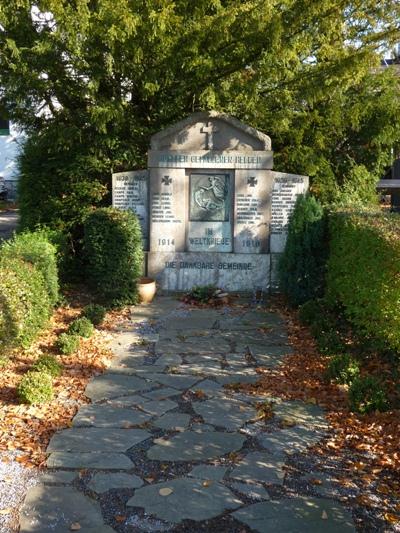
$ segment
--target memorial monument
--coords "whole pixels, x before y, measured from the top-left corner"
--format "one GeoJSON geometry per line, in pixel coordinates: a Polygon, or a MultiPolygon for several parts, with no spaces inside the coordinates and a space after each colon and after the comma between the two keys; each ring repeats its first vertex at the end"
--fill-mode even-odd
{"type": "Polygon", "coordinates": [[[148,169],[113,174],[113,206],[134,211],[138,216],[142,227],[147,275],[156,279],[162,289],[176,291],[185,291],[196,285],[212,284],[229,291],[268,290],[277,286],[277,262],[285,246],[288,219],[298,195],[308,190],[308,177],[273,171],[273,153],[271,149],[271,140],[268,136],[228,115],[212,111],[196,113],[153,136],[148,154],[148,169]]]}

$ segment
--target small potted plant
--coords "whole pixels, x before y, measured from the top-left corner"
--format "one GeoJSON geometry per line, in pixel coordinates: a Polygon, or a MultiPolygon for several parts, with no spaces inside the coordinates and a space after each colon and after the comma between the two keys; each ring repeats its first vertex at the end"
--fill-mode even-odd
{"type": "Polygon", "coordinates": [[[151,303],[156,293],[156,283],[154,278],[143,277],[138,279],[137,287],[140,303],[145,303],[143,304],[151,303]]]}

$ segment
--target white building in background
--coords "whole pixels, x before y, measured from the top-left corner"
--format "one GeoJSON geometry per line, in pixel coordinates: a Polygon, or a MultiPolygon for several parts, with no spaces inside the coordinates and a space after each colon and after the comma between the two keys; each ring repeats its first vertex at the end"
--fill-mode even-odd
{"type": "Polygon", "coordinates": [[[8,191],[8,199],[15,199],[16,195],[17,181],[17,167],[16,158],[18,153],[19,147],[18,141],[21,139],[21,133],[7,120],[0,119],[0,181],[3,181],[8,191]]]}

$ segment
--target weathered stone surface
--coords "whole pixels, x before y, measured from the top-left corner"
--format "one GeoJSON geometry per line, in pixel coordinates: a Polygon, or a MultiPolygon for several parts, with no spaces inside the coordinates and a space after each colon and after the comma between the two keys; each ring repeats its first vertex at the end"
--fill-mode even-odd
{"type": "Polygon", "coordinates": [[[176,408],[179,405],[175,402],[167,399],[165,400],[160,400],[148,401],[144,402],[141,406],[142,409],[154,416],[160,416],[169,411],[176,408]]]}
{"type": "Polygon", "coordinates": [[[199,423],[196,423],[192,424],[192,431],[199,432],[204,432],[215,431],[215,428],[212,426],[207,424],[199,423]]]}
{"type": "Polygon", "coordinates": [[[186,519],[197,521],[209,519],[222,513],[227,509],[235,509],[240,506],[242,502],[232,494],[232,492],[220,483],[214,482],[205,487],[202,480],[187,478],[181,478],[162,483],[147,486],[137,490],[134,495],[127,503],[128,506],[144,508],[146,513],[153,515],[173,523],[178,523],[186,519]],[[164,488],[168,488],[172,490],[171,494],[167,496],[162,496],[159,491],[164,488]]]}
{"type": "Polygon", "coordinates": [[[59,451],[60,452],[76,452],[80,453],[89,452],[123,452],[150,437],[149,433],[141,429],[114,429],[110,431],[106,428],[74,428],[67,429],[55,434],[50,441],[47,450],[49,452],[59,451]]]}
{"type": "Polygon", "coordinates": [[[246,439],[242,435],[217,432],[210,432],[198,433],[190,431],[175,435],[169,439],[154,439],[155,445],[147,451],[148,458],[163,461],[191,461],[212,459],[240,449],[246,439]]]}
{"type": "Polygon", "coordinates": [[[165,366],[163,367],[172,366],[176,366],[181,364],[182,363],[182,359],[179,355],[175,354],[171,353],[173,354],[166,354],[162,355],[157,359],[156,364],[159,366],[165,366]]]}
{"type": "Polygon", "coordinates": [[[225,339],[219,337],[215,330],[209,330],[210,336],[187,335],[185,331],[180,332],[172,338],[167,338],[162,340],[156,345],[156,354],[184,354],[213,354],[225,352],[229,347],[229,345],[225,339]]]}
{"type": "Polygon", "coordinates": [[[54,472],[48,471],[40,477],[40,483],[47,485],[57,485],[70,484],[76,478],[77,474],[76,472],[64,471],[58,471],[54,472]]]}
{"type": "Polygon", "coordinates": [[[274,454],[280,454],[285,453],[290,455],[299,452],[304,452],[309,447],[314,445],[321,440],[323,434],[315,429],[310,429],[300,426],[294,426],[282,430],[269,433],[264,433],[257,438],[260,444],[270,452],[274,454]]]}
{"type": "Polygon", "coordinates": [[[136,409],[121,408],[110,405],[100,405],[97,404],[93,405],[82,406],[73,420],[73,427],[86,426],[112,428],[128,428],[132,426],[139,425],[145,422],[151,418],[151,416],[136,409]]]}
{"type": "Polygon", "coordinates": [[[273,409],[275,416],[282,418],[288,421],[292,421],[297,424],[315,428],[328,429],[328,424],[325,418],[323,409],[319,406],[298,401],[288,401],[275,405],[273,409]]]}
{"type": "Polygon", "coordinates": [[[92,479],[87,487],[97,493],[103,493],[109,490],[114,489],[119,489],[126,488],[135,489],[140,487],[143,485],[143,481],[138,476],[124,473],[97,473],[92,479]]]}
{"type": "Polygon", "coordinates": [[[81,453],[72,453],[60,451],[51,453],[47,460],[47,467],[52,468],[96,469],[107,470],[128,470],[132,469],[134,465],[127,456],[122,453],[93,453],[89,452],[81,453]]]}
{"type": "Polygon", "coordinates": [[[108,373],[111,374],[123,375],[127,375],[139,377],[145,377],[150,371],[155,372],[164,372],[166,368],[165,366],[153,365],[139,365],[135,367],[134,366],[130,367],[126,366],[115,366],[109,369],[108,373]]]}
{"type": "Polygon", "coordinates": [[[253,419],[257,416],[257,411],[247,404],[231,399],[216,398],[200,402],[193,403],[193,408],[203,419],[205,423],[223,427],[230,431],[237,430],[247,422],[253,419]]]}
{"type": "MultiPolygon", "coordinates": [[[[150,276],[156,278],[162,290],[185,291],[196,285],[206,285],[211,284],[222,287],[228,291],[235,291],[248,290],[252,287],[257,286],[267,289],[270,273],[270,254],[241,254],[231,253],[228,258],[226,253],[207,251],[207,261],[213,268],[203,269],[195,269],[185,266],[204,261],[204,252],[156,252],[148,253],[148,272],[150,276]],[[178,266],[174,269],[166,269],[165,264],[174,264],[178,266]],[[237,269],[232,269],[229,265],[235,265],[237,269]],[[218,268],[219,264],[227,267],[218,268]]],[[[172,329],[212,328],[212,322],[205,320],[196,319],[194,326],[189,320],[178,326],[175,324],[172,329]]]]}
{"type": "Polygon", "coordinates": [[[254,480],[269,483],[282,484],[284,475],[283,467],[284,461],[281,457],[259,452],[252,452],[239,462],[238,466],[231,472],[230,477],[235,479],[239,479],[247,482],[254,480]]]}
{"type": "Polygon", "coordinates": [[[236,352],[246,352],[253,356],[261,364],[263,360],[268,361],[268,358],[274,357],[278,357],[282,358],[293,353],[293,349],[289,346],[281,345],[266,345],[262,343],[258,344],[250,343],[247,344],[243,343],[236,348],[236,352]]]}
{"type": "Polygon", "coordinates": [[[259,375],[252,369],[250,369],[250,373],[246,375],[240,372],[235,373],[231,373],[227,375],[223,376],[217,376],[216,379],[221,385],[227,385],[233,383],[256,383],[259,379],[259,375]]]}
{"type": "Polygon", "coordinates": [[[222,480],[226,473],[228,469],[224,467],[216,465],[199,465],[194,467],[188,475],[191,477],[197,478],[205,480],[211,480],[218,481],[222,480]]]}
{"type": "Polygon", "coordinates": [[[248,484],[244,483],[236,483],[231,483],[231,488],[235,490],[249,498],[256,500],[269,500],[270,497],[266,489],[262,486],[257,484],[251,483],[248,484]]]}
{"type": "Polygon", "coordinates": [[[126,396],[113,398],[100,405],[110,405],[121,408],[128,407],[136,406],[144,404],[148,400],[142,396],[136,395],[130,395],[126,396]]]}
{"type": "Polygon", "coordinates": [[[191,374],[201,376],[207,376],[226,375],[226,371],[221,368],[221,364],[216,361],[205,361],[203,362],[190,362],[181,366],[178,370],[180,373],[191,374]]]}
{"type": "Polygon", "coordinates": [[[149,392],[143,393],[143,396],[150,399],[151,400],[161,400],[166,399],[173,396],[180,395],[180,391],[177,390],[172,388],[164,387],[149,392]]]}
{"type": "Polygon", "coordinates": [[[149,374],[147,375],[147,379],[165,385],[165,386],[175,388],[179,390],[183,390],[187,389],[193,385],[200,380],[200,378],[191,376],[184,375],[166,374],[149,374]]]}
{"type": "Polygon", "coordinates": [[[188,427],[191,417],[190,415],[181,413],[167,413],[155,421],[154,424],[155,426],[166,430],[183,431],[188,427]]]}
{"type": "Polygon", "coordinates": [[[313,471],[302,476],[297,482],[305,483],[312,487],[313,490],[319,495],[329,498],[337,498],[339,495],[339,480],[333,475],[326,472],[319,472],[313,471]]]}
{"type": "Polygon", "coordinates": [[[82,493],[71,487],[47,487],[43,485],[39,485],[29,489],[20,513],[20,533],[65,533],[69,531],[72,523],[79,523],[83,532],[86,528],[100,528],[104,525],[100,507],[98,503],[88,498],[82,493]]]}
{"type": "Polygon", "coordinates": [[[234,512],[232,516],[252,529],[261,533],[271,532],[278,533],[298,533],[302,532],[313,533],[350,533],[356,531],[350,513],[340,503],[326,500],[308,497],[285,499],[278,501],[257,503],[234,512]]]}
{"type": "Polygon", "coordinates": [[[209,379],[208,379],[201,381],[192,387],[193,392],[199,391],[203,392],[208,396],[212,397],[213,396],[217,396],[224,392],[222,385],[213,381],[209,379]]]}
{"type": "Polygon", "coordinates": [[[84,394],[93,401],[96,401],[130,395],[134,394],[138,392],[148,390],[152,386],[144,380],[133,376],[127,376],[115,374],[103,374],[92,379],[87,386],[84,394]]]}

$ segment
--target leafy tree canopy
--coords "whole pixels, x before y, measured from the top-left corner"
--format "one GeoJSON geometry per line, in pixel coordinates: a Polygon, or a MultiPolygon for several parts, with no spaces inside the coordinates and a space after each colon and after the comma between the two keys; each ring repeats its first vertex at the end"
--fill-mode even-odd
{"type": "MultiPolygon", "coordinates": [[[[25,190],[41,175],[51,175],[54,183],[42,185],[41,194],[52,191],[49,205],[59,206],[69,194],[69,182],[76,197],[88,207],[105,199],[111,171],[144,166],[150,135],[193,111],[214,108],[228,112],[264,131],[272,137],[277,169],[307,174],[313,178],[313,189],[323,201],[336,200],[339,186],[365,171],[367,181],[379,175],[393,157],[392,148],[398,144],[400,116],[399,79],[390,69],[380,70],[379,52],[399,40],[400,5],[397,0],[156,0],[0,0],[0,109],[33,134],[22,157],[22,176],[32,176],[25,190]]],[[[50,215],[30,212],[28,225],[49,220],[50,215]]]]}

